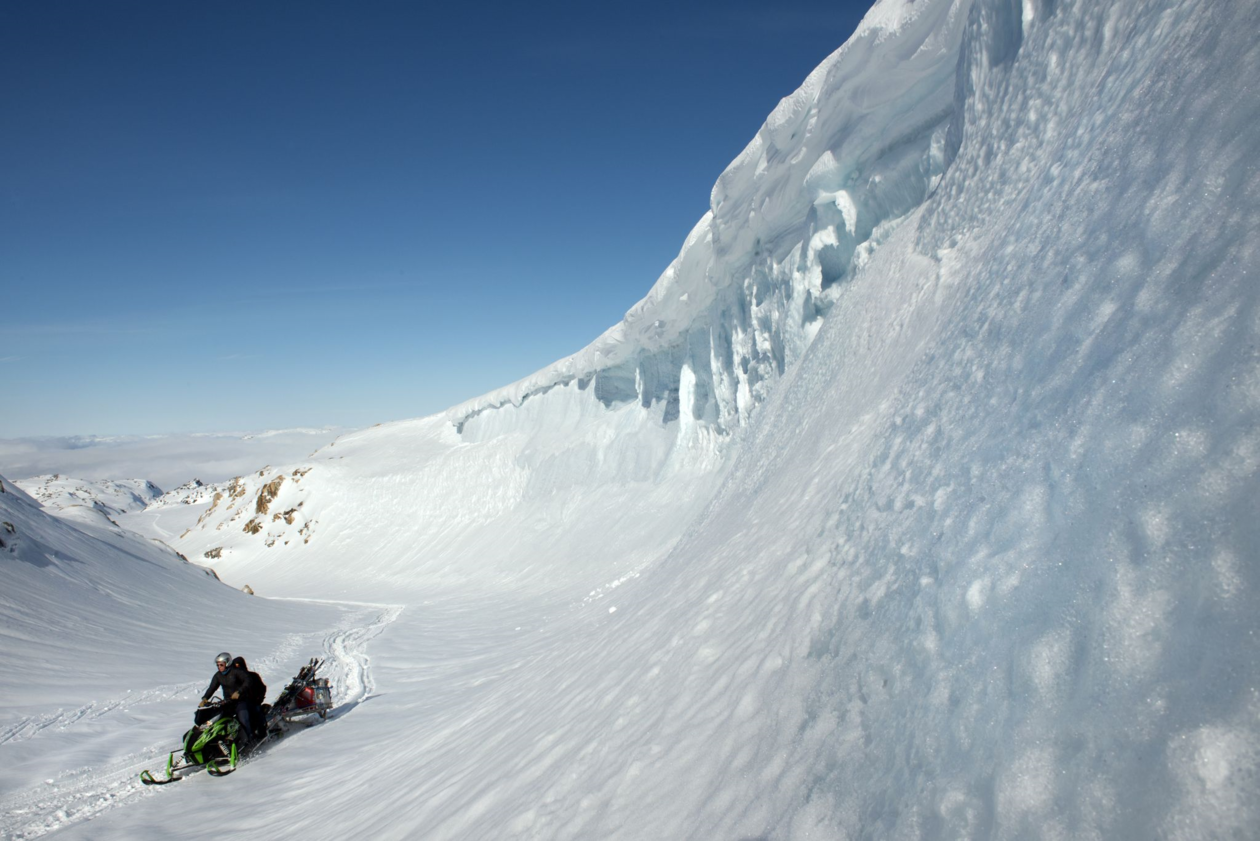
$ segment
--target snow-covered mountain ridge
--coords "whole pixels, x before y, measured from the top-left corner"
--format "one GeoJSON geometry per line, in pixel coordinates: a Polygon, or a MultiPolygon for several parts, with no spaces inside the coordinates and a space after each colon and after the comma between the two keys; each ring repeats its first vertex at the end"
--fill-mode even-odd
{"type": "Polygon", "coordinates": [[[14,483],[46,507],[61,510],[76,506],[86,506],[108,517],[143,509],[163,495],[161,489],[149,481],[140,479],[104,480],[87,480],[54,474],[19,480],[14,483]]]}

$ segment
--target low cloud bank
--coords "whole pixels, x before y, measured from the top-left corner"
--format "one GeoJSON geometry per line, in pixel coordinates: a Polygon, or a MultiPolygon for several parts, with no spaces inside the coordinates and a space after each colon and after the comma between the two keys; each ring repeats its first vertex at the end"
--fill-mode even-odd
{"type": "Polygon", "coordinates": [[[89,436],[0,439],[0,472],[14,480],[55,473],[93,480],[133,478],[149,480],[167,491],[197,477],[207,483],[221,481],[271,465],[282,465],[301,460],[349,430],[341,427],[323,427],[244,433],[207,433],[103,437],[89,436]]]}

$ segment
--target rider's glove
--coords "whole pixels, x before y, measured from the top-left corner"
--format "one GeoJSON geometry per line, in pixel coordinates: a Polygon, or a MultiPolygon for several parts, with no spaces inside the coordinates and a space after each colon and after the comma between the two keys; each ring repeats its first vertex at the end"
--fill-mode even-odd
{"type": "Polygon", "coordinates": [[[199,702],[198,707],[204,707],[208,705],[208,701],[204,698],[199,702]]]}
{"type": "Polygon", "coordinates": [[[239,697],[239,690],[238,692],[234,692],[231,696],[231,700],[237,700],[239,697]]]}

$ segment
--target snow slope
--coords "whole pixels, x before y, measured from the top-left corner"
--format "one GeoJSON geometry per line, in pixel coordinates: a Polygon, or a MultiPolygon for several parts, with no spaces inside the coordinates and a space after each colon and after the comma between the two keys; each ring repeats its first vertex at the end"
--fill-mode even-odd
{"type": "MultiPolygon", "coordinates": [[[[1256,516],[1260,495],[1260,322],[1254,273],[1260,269],[1260,100],[1246,80],[1260,78],[1260,6],[1238,3],[1053,0],[879,3],[856,35],[783,103],[714,190],[714,206],[644,302],[582,354],[442,416],[375,427],[340,439],[304,463],[248,475],[175,544],[193,558],[217,548],[220,574],[276,594],[365,601],[318,638],[331,650],[372,642],[341,661],[347,712],[222,781],[194,780],[75,821],[32,806],[29,814],[75,838],[211,836],[235,830],[297,838],[1246,838],[1260,819],[1260,668],[1256,516]]],[[[318,603],[254,600],[295,609],[318,603]]]]}

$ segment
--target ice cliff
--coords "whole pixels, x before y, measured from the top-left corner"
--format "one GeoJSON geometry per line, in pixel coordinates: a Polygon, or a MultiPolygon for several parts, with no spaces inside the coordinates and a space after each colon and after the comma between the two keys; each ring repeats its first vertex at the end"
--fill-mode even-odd
{"type": "Polygon", "coordinates": [[[515,425],[507,415],[527,400],[545,400],[554,389],[577,389],[607,407],[637,402],[659,422],[682,420],[680,435],[703,427],[727,434],[746,422],[784,372],[805,350],[840,288],[866,261],[902,218],[925,199],[948,164],[949,138],[957,107],[955,74],[967,3],[885,3],[867,17],[854,36],[810,74],[798,91],[783,99],[748,146],[720,176],[711,193],[711,207],[686,238],[680,252],[641,302],[588,347],[521,381],[450,409],[445,415],[465,437],[498,434],[515,425]]]}

